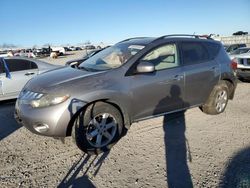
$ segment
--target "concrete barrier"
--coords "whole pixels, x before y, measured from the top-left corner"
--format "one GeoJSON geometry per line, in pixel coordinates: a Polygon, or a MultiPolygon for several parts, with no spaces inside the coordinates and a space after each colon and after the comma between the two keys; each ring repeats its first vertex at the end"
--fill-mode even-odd
{"type": "Polygon", "coordinates": [[[239,36],[226,36],[216,37],[213,39],[221,41],[223,44],[228,45],[232,44],[245,43],[249,48],[250,46],[250,35],[243,35],[239,36]]]}

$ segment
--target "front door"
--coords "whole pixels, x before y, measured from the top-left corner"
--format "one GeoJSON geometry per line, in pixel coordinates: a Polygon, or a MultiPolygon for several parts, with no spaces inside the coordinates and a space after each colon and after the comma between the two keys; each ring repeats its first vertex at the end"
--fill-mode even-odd
{"type": "Polygon", "coordinates": [[[131,81],[132,85],[131,87],[133,106],[133,110],[134,120],[141,119],[152,116],[172,111],[179,109],[183,107],[184,85],[184,74],[182,68],[179,64],[179,61],[176,44],[165,44],[147,53],[139,62],[147,61],[155,65],[155,72],[152,73],[138,74],[131,76],[131,81]]]}

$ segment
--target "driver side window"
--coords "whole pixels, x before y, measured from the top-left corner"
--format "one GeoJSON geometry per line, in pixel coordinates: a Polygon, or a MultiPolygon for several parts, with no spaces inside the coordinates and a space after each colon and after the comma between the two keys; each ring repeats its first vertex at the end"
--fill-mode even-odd
{"type": "Polygon", "coordinates": [[[155,70],[160,70],[174,67],[178,66],[178,59],[176,45],[174,44],[166,44],[168,45],[161,46],[149,52],[142,60],[142,61],[146,61],[151,63],[155,66],[155,70]]]}

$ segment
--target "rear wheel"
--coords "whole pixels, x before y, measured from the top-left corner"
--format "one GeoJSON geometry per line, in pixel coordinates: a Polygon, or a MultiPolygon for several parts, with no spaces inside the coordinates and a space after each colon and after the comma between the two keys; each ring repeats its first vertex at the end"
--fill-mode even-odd
{"type": "Polygon", "coordinates": [[[220,113],[224,112],[225,109],[227,105],[229,96],[229,89],[227,84],[225,81],[221,81],[218,85],[215,86],[208,99],[205,104],[200,107],[201,110],[205,113],[213,115],[220,114],[220,113]]]}
{"type": "Polygon", "coordinates": [[[72,133],[72,137],[79,148],[86,153],[91,154],[96,154],[110,150],[113,145],[118,141],[122,134],[123,124],[123,120],[120,111],[112,105],[107,103],[102,102],[98,102],[90,105],[78,115],[75,121],[72,133]]]}

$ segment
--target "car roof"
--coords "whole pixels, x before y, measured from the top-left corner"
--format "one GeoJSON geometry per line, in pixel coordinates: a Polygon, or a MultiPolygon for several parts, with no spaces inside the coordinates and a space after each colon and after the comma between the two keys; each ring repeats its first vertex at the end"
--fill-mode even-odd
{"type": "Polygon", "coordinates": [[[125,43],[137,45],[146,45],[154,41],[156,38],[150,37],[135,37],[137,38],[132,38],[126,39],[122,41],[118,42],[121,43],[125,43]]]}
{"type": "MultiPolygon", "coordinates": [[[[152,37],[140,37],[128,39],[124,40],[118,43],[127,43],[133,45],[131,44],[138,45],[145,45],[145,46],[151,43],[158,41],[164,41],[168,42],[175,41],[198,41],[196,42],[204,41],[202,42],[207,41],[212,42],[220,44],[220,42],[209,38],[210,39],[204,38],[193,38],[185,36],[182,37],[180,34],[181,37],[173,35],[165,36],[165,37],[163,36],[158,38],[152,37]]],[[[190,36],[192,36],[191,34],[190,36]]]]}

